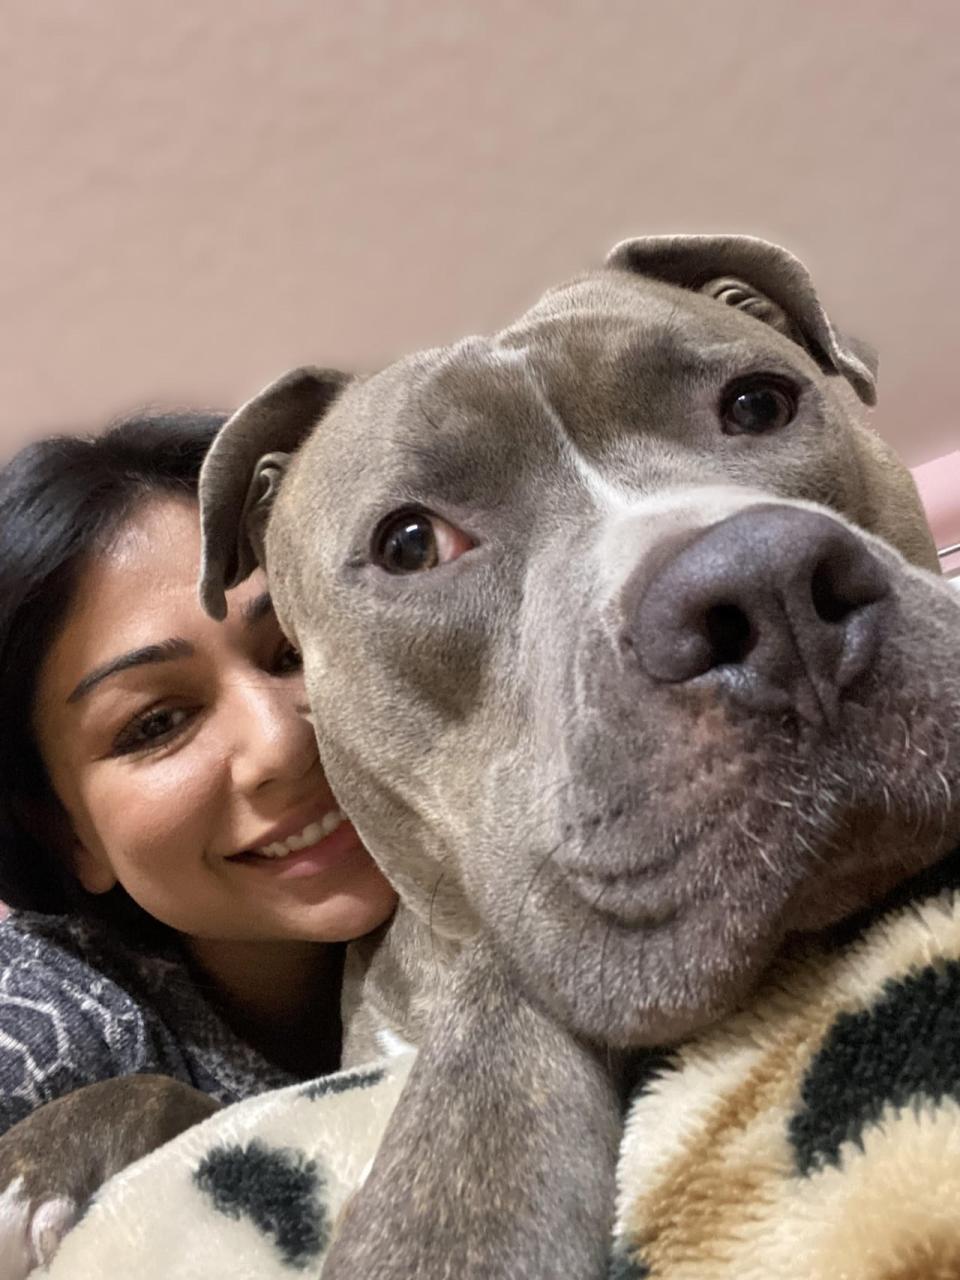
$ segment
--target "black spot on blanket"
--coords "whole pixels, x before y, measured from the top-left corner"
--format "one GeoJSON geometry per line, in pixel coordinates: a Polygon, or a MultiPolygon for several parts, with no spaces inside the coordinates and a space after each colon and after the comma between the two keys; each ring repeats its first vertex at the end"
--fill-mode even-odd
{"type": "Polygon", "coordinates": [[[635,1051],[631,1056],[628,1071],[628,1092],[631,1102],[646,1094],[662,1077],[677,1070],[679,1061],[674,1050],[656,1048],[635,1051]]]}
{"type": "Polygon", "coordinates": [[[960,962],[952,961],[928,967],[884,984],[878,999],[871,1008],[855,1014],[843,1013],[836,1019],[808,1070],[801,1088],[801,1104],[788,1125],[799,1173],[806,1175],[829,1165],[840,1165],[840,1147],[847,1140],[862,1144],[863,1129],[878,1120],[885,1105],[900,1109],[918,1099],[938,1103],[945,1097],[960,1099],[960,962]]]}
{"type": "Polygon", "coordinates": [[[234,1219],[249,1218],[264,1235],[272,1236],[285,1264],[302,1269],[316,1259],[328,1243],[329,1231],[326,1209],[319,1197],[325,1183],[314,1161],[293,1150],[270,1147],[255,1139],[246,1146],[235,1145],[218,1147],[208,1153],[195,1172],[194,1179],[199,1188],[209,1196],[218,1211],[234,1219]]]}
{"type": "Polygon", "coordinates": [[[329,1095],[343,1093],[354,1089],[369,1088],[380,1082],[385,1076],[384,1068],[374,1068],[347,1074],[341,1074],[320,1078],[310,1083],[303,1088],[301,1095],[311,1101],[329,1095]]]}

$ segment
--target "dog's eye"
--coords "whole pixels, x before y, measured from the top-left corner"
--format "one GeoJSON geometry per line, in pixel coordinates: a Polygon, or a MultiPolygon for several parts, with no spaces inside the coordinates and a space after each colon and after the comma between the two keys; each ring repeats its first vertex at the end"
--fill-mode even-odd
{"type": "Polygon", "coordinates": [[[796,391],[785,381],[770,377],[759,377],[735,382],[725,392],[721,402],[721,420],[724,431],[728,434],[763,434],[786,426],[795,416],[797,409],[796,391]]]}
{"type": "Polygon", "coordinates": [[[473,546],[468,536],[442,519],[422,511],[407,511],[390,516],[380,527],[374,543],[374,560],[385,570],[394,574],[411,574],[431,569],[455,559],[473,546]]]}

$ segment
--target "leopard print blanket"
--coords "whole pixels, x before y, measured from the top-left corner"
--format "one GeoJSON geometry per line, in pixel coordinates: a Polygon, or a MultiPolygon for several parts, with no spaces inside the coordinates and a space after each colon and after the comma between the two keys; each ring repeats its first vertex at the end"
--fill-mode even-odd
{"type": "MultiPolygon", "coordinates": [[[[849,927],[829,944],[782,961],[748,1010],[653,1066],[631,1103],[623,1142],[609,1280],[956,1280],[960,1275],[960,899],[942,878],[893,908],[849,927]]],[[[362,1182],[412,1062],[409,1052],[374,1066],[268,1094],[228,1108],[111,1180],[63,1243],[44,1280],[101,1280],[106,1276],[135,1276],[142,1280],[283,1280],[317,1276],[346,1201],[362,1182]]]]}

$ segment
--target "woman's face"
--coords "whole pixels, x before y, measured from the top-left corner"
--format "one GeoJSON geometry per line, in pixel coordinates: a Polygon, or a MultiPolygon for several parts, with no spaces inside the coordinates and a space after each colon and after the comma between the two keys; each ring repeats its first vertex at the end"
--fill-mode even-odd
{"type": "Polygon", "coordinates": [[[228,594],[229,614],[221,624],[203,614],[197,599],[200,541],[197,507],[187,499],[159,498],[148,501],[82,573],[75,601],[41,669],[34,719],[40,752],[72,828],[72,863],[85,889],[99,894],[119,883],[146,912],[191,938],[235,941],[284,940],[343,941],[366,933],[389,917],[396,896],[337,809],[321,768],[306,708],[300,662],[280,631],[260,572],[228,594]]]}

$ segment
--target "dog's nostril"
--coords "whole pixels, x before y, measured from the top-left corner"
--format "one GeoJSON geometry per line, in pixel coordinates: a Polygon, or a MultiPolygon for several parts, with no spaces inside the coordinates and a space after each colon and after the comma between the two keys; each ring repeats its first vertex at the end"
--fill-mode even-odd
{"type": "Polygon", "coordinates": [[[744,661],[756,643],[755,631],[747,615],[737,605],[719,604],[709,608],[704,617],[704,630],[710,646],[714,666],[738,664],[744,661]]]}
{"type": "Polygon", "coordinates": [[[815,567],[811,580],[811,591],[814,607],[819,618],[826,623],[841,623],[864,602],[851,598],[852,593],[843,590],[843,585],[837,581],[836,566],[824,559],[815,567]]]}

